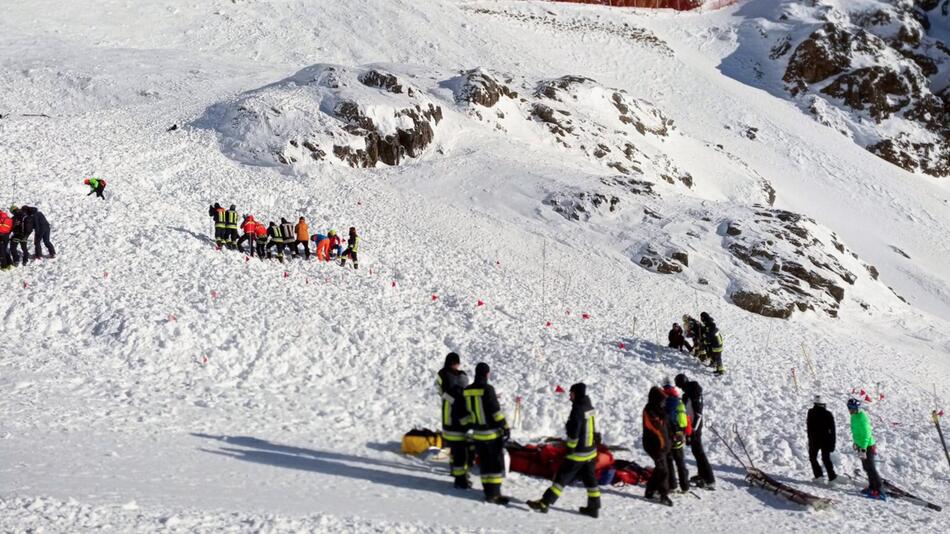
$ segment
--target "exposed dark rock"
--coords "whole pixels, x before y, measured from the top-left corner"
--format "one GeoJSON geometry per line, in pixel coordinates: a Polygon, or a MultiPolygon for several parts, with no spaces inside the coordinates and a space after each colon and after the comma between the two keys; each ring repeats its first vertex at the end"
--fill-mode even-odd
{"type": "Polygon", "coordinates": [[[794,303],[788,303],[784,305],[773,303],[769,296],[747,291],[737,291],[730,296],[732,302],[737,306],[747,311],[768,317],[787,319],[791,316],[795,308],[794,303]]]}
{"type": "Polygon", "coordinates": [[[909,81],[889,67],[879,66],[874,66],[855,70],[840,76],[820,92],[843,100],[851,108],[859,110],[867,110],[875,120],[880,121],[909,105],[915,88],[909,81]]]}
{"type": "Polygon", "coordinates": [[[360,82],[367,86],[379,88],[395,94],[401,94],[403,90],[403,86],[399,82],[396,76],[388,73],[380,72],[376,70],[369,70],[358,77],[360,82]]]}
{"type": "Polygon", "coordinates": [[[488,108],[495,106],[503,96],[513,99],[518,98],[518,93],[514,92],[506,85],[497,81],[492,75],[480,69],[473,69],[462,73],[463,81],[459,90],[454,94],[456,102],[466,102],[479,105],[488,108]]]}
{"type": "Polygon", "coordinates": [[[689,262],[688,253],[684,251],[675,251],[670,254],[671,259],[678,261],[688,268],[689,262]]]}

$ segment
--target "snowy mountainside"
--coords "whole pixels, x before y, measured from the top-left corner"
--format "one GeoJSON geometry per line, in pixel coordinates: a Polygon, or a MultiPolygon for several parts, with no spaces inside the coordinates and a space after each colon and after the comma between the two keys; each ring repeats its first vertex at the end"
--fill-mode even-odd
{"type": "MultiPolygon", "coordinates": [[[[374,0],[154,2],[36,0],[9,5],[0,23],[0,183],[9,203],[38,205],[51,220],[58,258],[30,263],[0,277],[0,343],[0,530],[237,531],[564,531],[594,527],[609,533],[680,528],[684,521],[711,531],[850,530],[942,532],[943,516],[898,500],[882,504],[811,483],[803,425],[812,394],[823,394],[839,421],[837,462],[845,473],[860,465],[849,449],[843,399],[865,390],[886,476],[946,505],[950,475],[928,413],[950,396],[947,184],[900,170],[811,119],[797,106],[722,74],[721,61],[735,50],[747,3],[720,12],[685,14],[523,1],[374,0]],[[838,501],[830,512],[810,513],[747,485],[722,445],[706,438],[720,488],[662,508],[641,499],[641,488],[604,488],[604,513],[597,523],[570,513],[583,503],[583,491],[569,488],[550,515],[486,506],[477,492],[453,493],[443,467],[398,454],[398,438],[412,426],[438,427],[434,374],[448,350],[459,350],[466,370],[486,360],[508,416],[520,396],[524,420],[512,437],[523,442],[561,434],[569,405],[555,387],[587,382],[606,441],[630,448],[619,457],[650,463],[640,448],[642,407],[649,387],[683,371],[704,383],[709,421],[723,430],[738,422],[757,461],[784,481],[838,501]],[[265,262],[213,248],[207,206],[215,200],[265,220],[306,216],[313,231],[356,226],[364,240],[359,271],[309,261],[265,262]],[[333,144],[366,151],[369,123],[356,130],[336,111],[345,99],[372,122],[380,139],[420,125],[399,111],[440,107],[429,144],[410,156],[366,165],[335,156],[333,144]],[[718,380],[695,360],[664,348],[669,323],[704,310],[716,317],[726,339],[726,376],[718,380]],[[772,319],[732,305],[741,289],[769,295],[772,319]],[[105,201],[84,196],[83,176],[108,179],[105,201]],[[344,86],[311,84],[332,67],[344,86]],[[327,154],[315,160],[307,140],[327,154]]],[[[540,497],[548,482],[512,473],[504,490],[520,501],[540,497]]]]}

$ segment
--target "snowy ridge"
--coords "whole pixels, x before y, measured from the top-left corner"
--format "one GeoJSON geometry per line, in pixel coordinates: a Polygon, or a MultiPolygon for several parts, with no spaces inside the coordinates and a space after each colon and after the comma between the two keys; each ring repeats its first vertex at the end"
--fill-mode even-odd
{"type": "MultiPolygon", "coordinates": [[[[0,361],[0,530],[237,531],[476,531],[671,530],[686,522],[710,530],[943,532],[945,517],[900,501],[880,503],[810,483],[803,420],[813,394],[823,394],[838,419],[838,464],[844,473],[860,464],[849,448],[843,400],[864,390],[879,446],[882,474],[937,502],[948,503],[950,474],[928,413],[950,397],[947,184],[898,169],[805,115],[799,107],[726,75],[755,1],[717,12],[683,14],[537,2],[428,0],[153,2],[142,6],[116,0],[63,3],[37,0],[7,6],[0,30],[6,68],[0,74],[0,181],[6,202],[39,206],[50,219],[59,255],[0,276],[3,357],[0,361]],[[569,512],[583,504],[584,492],[570,487],[551,515],[485,505],[477,492],[453,493],[443,467],[398,454],[398,439],[411,426],[437,427],[434,372],[448,350],[459,350],[466,370],[486,360],[506,413],[521,396],[524,422],[513,438],[525,441],[561,433],[569,404],[554,388],[586,381],[607,442],[631,448],[619,457],[649,463],[640,448],[641,410],[649,387],[683,370],[705,385],[708,420],[723,429],[737,422],[758,464],[776,479],[838,501],[832,510],[813,514],[748,486],[722,446],[706,437],[719,490],[677,499],[672,510],[642,500],[639,488],[604,488],[604,515],[595,523],[569,512]],[[212,247],[207,206],[216,200],[265,220],[304,215],[313,230],[359,228],[365,253],[358,271],[312,262],[262,262],[212,247]],[[443,109],[431,145],[395,165],[353,166],[333,155],[332,144],[366,150],[366,133],[353,134],[335,110],[350,99],[384,136],[419,124],[395,118],[396,111],[430,103],[443,109]],[[819,260],[814,272],[844,288],[845,299],[801,281],[815,307],[779,320],[744,311],[727,300],[741,286],[775,294],[781,308],[795,299],[769,291],[774,265],[809,256],[819,260]],[[667,328],[684,313],[714,315],[726,339],[726,377],[716,379],[694,359],[664,348],[667,328]],[[770,237],[785,212],[802,215],[802,247],[770,237]],[[641,265],[649,245],[665,262],[686,251],[688,267],[669,275],[641,265]],[[491,107],[474,98],[478,72],[509,88],[491,107]],[[741,261],[729,247],[763,245],[780,260],[741,261]],[[394,75],[405,92],[397,93],[359,80],[370,71],[394,75]],[[107,201],[84,196],[83,176],[108,179],[107,201]],[[555,110],[563,135],[531,113],[536,103],[555,110]],[[583,79],[548,96],[536,90],[567,75],[583,79]],[[346,86],[310,84],[331,66],[346,86]],[[313,159],[305,140],[327,143],[325,160],[313,159]],[[645,130],[622,121],[614,92],[645,130]],[[640,172],[621,154],[627,141],[636,146],[640,172]],[[611,149],[597,158],[595,139],[611,149]]],[[[506,479],[505,492],[522,501],[540,496],[548,482],[515,474],[506,479]]]]}

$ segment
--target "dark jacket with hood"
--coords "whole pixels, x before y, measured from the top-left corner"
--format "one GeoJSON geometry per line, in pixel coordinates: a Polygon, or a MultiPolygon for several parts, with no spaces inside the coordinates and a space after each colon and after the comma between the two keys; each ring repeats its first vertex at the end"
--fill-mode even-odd
{"type": "Polygon", "coordinates": [[[832,413],[826,409],[825,404],[817,403],[808,411],[807,418],[807,433],[809,445],[821,449],[826,449],[830,451],[834,451],[836,446],[836,427],[834,418],[832,413]]]}
{"type": "Polygon", "coordinates": [[[590,399],[586,394],[586,388],[579,388],[575,393],[571,411],[566,425],[567,445],[569,452],[566,459],[582,462],[595,459],[597,455],[595,412],[590,399]]]}
{"type": "Polygon", "coordinates": [[[451,355],[446,357],[444,367],[437,372],[436,384],[440,399],[441,410],[440,417],[444,431],[443,435],[449,441],[453,441],[450,437],[464,437],[464,433],[467,426],[468,411],[465,403],[463,391],[469,383],[468,375],[464,371],[452,369],[451,355]]]}
{"type": "Polygon", "coordinates": [[[648,402],[643,411],[643,433],[642,444],[648,455],[655,459],[667,454],[671,449],[671,444],[667,414],[665,407],[665,395],[661,388],[654,386],[649,390],[648,402]]]}

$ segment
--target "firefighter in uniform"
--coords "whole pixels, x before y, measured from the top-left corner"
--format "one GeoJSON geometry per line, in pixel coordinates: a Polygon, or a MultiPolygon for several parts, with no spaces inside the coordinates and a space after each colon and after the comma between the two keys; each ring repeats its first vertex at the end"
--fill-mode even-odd
{"type": "Polygon", "coordinates": [[[560,467],[551,487],[544,494],[540,500],[526,502],[528,506],[537,511],[544,513],[558,500],[564,488],[578,478],[582,480],[586,488],[588,497],[587,506],[579,509],[580,513],[595,518],[599,515],[601,494],[595,475],[595,470],[597,455],[597,443],[595,423],[595,413],[590,400],[586,393],[586,384],[576,383],[570,387],[570,396],[572,407],[566,426],[568,454],[560,467]]]}
{"type": "Polygon", "coordinates": [[[225,239],[227,248],[232,249],[237,248],[237,242],[239,237],[238,232],[238,214],[236,210],[236,205],[232,204],[229,209],[225,212],[225,217],[226,221],[225,226],[225,239]]]}
{"type": "Polygon", "coordinates": [[[474,443],[480,462],[480,475],[486,501],[490,503],[506,505],[509,501],[508,497],[501,495],[501,486],[504,479],[504,443],[510,435],[510,430],[504,414],[501,410],[494,389],[488,382],[490,371],[488,363],[481,362],[476,365],[474,382],[465,388],[463,393],[468,413],[468,421],[472,426],[474,443]]]}
{"type": "Polygon", "coordinates": [[[209,209],[209,213],[214,220],[215,238],[215,245],[219,248],[226,243],[226,218],[226,210],[216,203],[209,209]]]}
{"type": "Polygon", "coordinates": [[[469,381],[466,373],[460,369],[460,358],[457,353],[451,352],[446,356],[443,368],[438,371],[436,385],[440,396],[441,406],[442,434],[445,445],[449,448],[451,456],[451,472],[454,479],[454,487],[460,489],[468,489],[472,487],[468,474],[469,467],[468,414],[463,392],[469,381]]]}
{"type": "Polygon", "coordinates": [[[715,368],[714,372],[717,376],[725,373],[725,369],[722,361],[722,356],[724,345],[722,336],[715,322],[709,314],[702,312],[701,317],[703,328],[704,343],[706,352],[711,358],[712,364],[715,368]]]}

